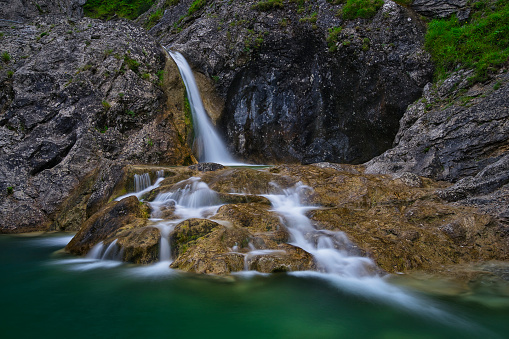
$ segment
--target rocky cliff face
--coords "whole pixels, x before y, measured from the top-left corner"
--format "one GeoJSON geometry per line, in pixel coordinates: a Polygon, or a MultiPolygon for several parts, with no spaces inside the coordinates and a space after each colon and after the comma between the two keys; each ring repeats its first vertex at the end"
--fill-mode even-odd
{"type": "Polygon", "coordinates": [[[65,16],[37,17],[27,24],[10,23],[2,27],[1,47],[2,57],[0,73],[1,90],[0,99],[0,232],[18,232],[52,228],[75,229],[103,203],[121,176],[121,164],[126,162],[180,164],[191,161],[191,155],[181,128],[174,123],[184,110],[176,104],[167,105],[167,98],[172,95],[183,96],[183,86],[171,80],[179,74],[160,46],[140,28],[125,21],[104,22],[88,19],[70,19],[65,16]],[[76,212],[73,217],[65,221],[57,218],[62,203],[75,204],[76,212]]]}
{"type": "Polygon", "coordinates": [[[422,99],[410,106],[401,121],[401,126],[395,141],[395,147],[367,163],[367,171],[371,173],[400,173],[408,171],[437,180],[445,180],[455,182],[454,186],[444,191],[441,196],[450,201],[461,201],[470,205],[474,205],[500,216],[504,219],[509,217],[508,175],[509,115],[508,101],[509,95],[509,76],[502,70],[500,74],[484,84],[469,85],[467,80],[471,72],[459,71],[447,79],[436,84],[427,85],[422,99]]]}
{"type": "Polygon", "coordinates": [[[398,122],[408,105],[419,97],[425,84],[430,80],[432,69],[428,54],[422,50],[424,28],[410,11],[389,0],[372,19],[343,20],[337,14],[341,7],[322,0],[301,2],[304,4],[286,2],[280,7],[265,11],[253,8],[259,1],[213,1],[189,16],[190,1],[182,1],[166,9],[161,19],[149,32],[164,44],[183,53],[198,71],[216,79],[219,92],[227,103],[218,125],[225,135],[232,150],[242,158],[260,162],[315,162],[325,160],[339,162],[359,163],[368,160],[389,148],[398,129],[398,122]]]}

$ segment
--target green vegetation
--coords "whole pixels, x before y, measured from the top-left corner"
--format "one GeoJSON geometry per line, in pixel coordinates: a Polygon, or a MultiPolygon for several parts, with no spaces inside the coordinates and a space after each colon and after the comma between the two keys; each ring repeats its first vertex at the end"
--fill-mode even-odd
{"type": "Polygon", "coordinates": [[[316,23],[318,15],[317,12],[315,12],[310,15],[312,16],[302,18],[298,21],[301,23],[316,23]]]}
{"type": "Polygon", "coordinates": [[[0,38],[3,38],[4,37],[4,33],[2,32],[0,32],[0,38]]]}
{"type": "Polygon", "coordinates": [[[125,55],[124,58],[124,62],[127,67],[136,73],[138,73],[140,64],[139,62],[125,55]]]}
{"type": "Polygon", "coordinates": [[[116,15],[133,20],[146,11],[154,4],[155,0],[88,0],[83,7],[85,15],[89,17],[103,19],[108,19],[116,15]]]}
{"type": "Polygon", "coordinates": [[[157,86],[158,84],[161,88],[164,84],[164,74],[165,74],[164,70],[160,70],[156,72],[156,75],[158,79],[157,86]]]}
{"type": "Polygon", "coordinates": [[[8,187],[7,188],[7,194],[9,195],[13,194],[13,188],[14,187],[10,186],[8,187]]]}
{"type": "Polygon", "coordinates": [[[498,81],[494,84],[493,89],[496,90],[497,90],[501,87],[502,83],[499,81],[498,81]]]}
{"type": "Polygon", "coordinates": [[[339,36],[342,30],[342,27],[334,27],[329,29],[327,37],[327,43],[329,48],[329,52],[333,52],[337,50],[337,44],[339,36]]]}
{"type": "Polygon", "coordinates": [[[347,0],[346,4],[343,6],[341,14],[342,14],[343,18],[347,19],[364,18],[370,18],[374,16],[377,12],[379,8],[384,4],[383,0],[347,0]]]}
{"type": "Polygon", "coordinates": [[[4,62],[7,63],[11,60],[11,55],[6,51],[2,53],[1,57],[4,62]]]}
{"type": "Polygon", "coordinates": [[[110,103],[106,102],[108,101],[103,100],[102,103],[103,106],[105,110],[109,110],[111,107],[110,103]]]}
{"type": "Polygon", "coordinates": [[[284,8],[284,6],[282,2],[282,0],[264,0],[266,1],[261,1],[253,5],[252,8],[261,11],[269,11],[276,8],[280,8],[280,9],[284,8]]]}
{"type": "Polygon", "coordinates": [[[150,15],[148,20],[145,24],[146,29],[150,29],[151,28],[161,19],[163,15],[163,10],[161,9],[159,9],[150,15]]]}
{"type": "Polygon", "coordinates": [[[7,77],[10,78],[12,78],[14,74],[14,71],[10,70],[7,72],[7,77]]]}
{"type": "Polygon", "coordinates": [[[345,0],[328,0],[326,1],[335,5],[343,4],[347,1],[345,0]]]}
{"type": "Polygon", "coordinates": [[[205,6],[207,2],[207,0],[195,0],[191,5],[188,11],[188,15],[190,16],[205,6]]]}
{"type": "Polygon", "coordinates": [[[443,79],[451,72],[459,68],[475,69],[475,75],[470,79],[473,82],[486,80],[491,74],[508,62],[509,54],[509,3],[505,0],[482,0],[472,4],[473,11],[469,22],[461,22],[454,16],[447,19],[435,19],[429,23],[425,43],[425,47],[431,54],[436,67],[436,78],[443,79]]]}

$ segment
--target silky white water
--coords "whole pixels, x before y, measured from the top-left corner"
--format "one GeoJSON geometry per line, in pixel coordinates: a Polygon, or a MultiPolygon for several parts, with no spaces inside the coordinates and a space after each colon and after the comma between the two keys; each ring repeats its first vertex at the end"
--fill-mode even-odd
{"type": "Polygon", "coordinates": [[[161,234],[160,249],[160,261],[164,261],[171,262],[171,249],[169,243],[169,236],[171,232],[178,223],[190,218],[207,218],[215,214],[221,203],[216,192],[210,189],[206,183],[202,182],[196,177],[192,177],[176,184],[177,189],[175,191],[159,194],[150,204],[152,209],[151,220],[157,222],[155,226],[159,229],[161,234]],[[162,218],[168,209],[176,219],[166,220],[162,218]]]}
{"type": "Polygon", "coordinates": [[[179,52],[167,50],[168,54],[170,55],[177,65],[182,78],[184,82],[192,114],[195,136],[195,141],[199,155],[198,157],[200,162],[210,162],[219,163],[225,165],[244,165],[235,161],[228,151],[224,143],[219,136],[211,122],[209,117],[205,110],[192,70],[184,57],[179,52]]]}

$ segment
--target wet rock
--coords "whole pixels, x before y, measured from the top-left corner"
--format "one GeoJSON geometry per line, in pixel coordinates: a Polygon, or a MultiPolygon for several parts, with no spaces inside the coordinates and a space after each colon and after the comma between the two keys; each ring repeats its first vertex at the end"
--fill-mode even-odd
{"type": "Polygon", "coordinates": [[[201,163],[197,164],[189,166],[189,169],[196,171],[204,172],[220,170],[225,168],[223,165],[215,163],[201,163]]]}
{"type": "Polygon", "coordinates": [[[205,219],[188,219],[178,224],[175,228],[170,235],[171,242],[171,247],[174,257],[177,257],[181,254],[185,253],[189,247],[193,246],[197,239],[211,233],[214,228],[222,226],[215,222],[205,219]]]}
{"type": "Polygon", "coordinates": [[[246,255],[246,269],[253,270],[264,273],[272,273],[298,271],[309,270],[316,270],[317,267],[313,256],[302,249],[301,248],[286,244],[281,244],[274,250],[264,251],[254,251],[246,255]]]}
{"type": "Polygon", "coordinates": [[[119,230],[129,225],[129,228],[140,228],[147,225],[148,209],[145,205],[141,205],[136,197],[132,196],[117,202],[111,202],[87,220],[80,230],[69,243],[66,247],[67,252],[78,255],[86,255],[92,247],[98,243],[112,237],[119,230]]]}
{"type": "MultiPolygon", "coordinates": [[[[136,225],[130,224],[119,229],[111,238],[117,239],[117,243],[123,251],[123,261],[138,264],[150,264],[159,261],[160,243],[160,232],[157,228],[148,226],[146,227],[135,227],[136,225]]],[[[109,242],[107,239],[105,243],[109,242]]]]}

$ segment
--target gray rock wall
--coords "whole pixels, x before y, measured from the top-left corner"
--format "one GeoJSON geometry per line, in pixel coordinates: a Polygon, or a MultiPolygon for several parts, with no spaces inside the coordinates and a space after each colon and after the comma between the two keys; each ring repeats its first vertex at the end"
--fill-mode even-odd
{"type": "Polygon", "coordinates": [[[295,3],[285,3],[284,8],[263,12],[252,9],[256,1],[216,2],[191,16],[185,16],[190,1],[181,1],[178,6],[168,8],[161,20],[150,32],[164,44],[183,53],[198,71],[216,79],[218,88],[226,102],[224,113],[218,124],[233,152],[242,158],[260,163],[283,162],[298,162],[309,163],[323,161],[358,163],[366,161],[390,148],[406,106],[419,98],[423,87],[431,78],[432,66],[428,55],[422,48],[424,28],[409,11],[389,0],[374,18],[344,21],[335,14],[342,7],[319,0],[309,2],[301,12],[295,3]],[[336,42],[335,51],[330,51],[326,39],[330,28],[344,27],[336,42]],[[316,11],[316,22],[312,19],[316,11]]]}

